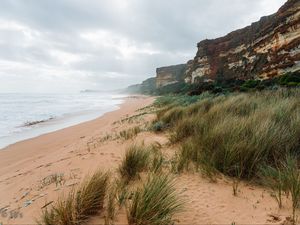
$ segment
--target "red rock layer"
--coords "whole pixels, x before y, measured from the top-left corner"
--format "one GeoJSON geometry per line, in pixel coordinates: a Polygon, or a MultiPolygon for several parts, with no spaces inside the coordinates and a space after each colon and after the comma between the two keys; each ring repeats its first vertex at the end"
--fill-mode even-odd
{"type": "Polygon", "coordinates": [[[300,0],[289,0],[285,5],[280,8],[278,12],[270,16],[264,17],[258,22],[254,23],[250,26],[233,32],[223,37],[212,40],[205,40],[198,43],[198,51],[194,60],[188,62],[186,73],[186,82],[192,82],[221,79],[230,79],[234,78],[239,79],[265,79],[283,74],[290,71],[300,70],[300,0]]]}

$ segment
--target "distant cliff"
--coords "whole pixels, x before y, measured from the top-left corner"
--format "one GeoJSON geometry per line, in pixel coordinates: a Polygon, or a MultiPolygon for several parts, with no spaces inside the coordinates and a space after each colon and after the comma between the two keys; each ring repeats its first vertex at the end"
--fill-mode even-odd
{"type": "Polygon", "coordinates": [[[156,91],[156,80],[155,76],[144,81],[140,84],[130,85],[132,86],[127,87],[127,89],[123,91],[125,92],[135,94],[154,94],[156,91]]]}
{"type": "Polygon", "coordinates": [[[141,87],[142,92],[145,94],[151,94],[155,93],[156,89],[156,79],[157,78],[153,77],[151,78],[150,78],[142,82],[141,87]]]}
{"type": "Polygon", "coordinates": [[[156,88],[161,88],[165,86],[180,82],[184,82],[185,74],[185,73],[187,66],[186,64],[179,64],[181,65],[176,65],[165,67],[157,68],[156,71],[156,88]]]}
{"type": "MultiPolygon", "coordinates": [[[[250,26],[233,32],[223,37],[212,40],[205,40],[198,43],[198,51],[195,58],[187,63],[187,68],[185,72],[185,81],[188,83],[193,83],[212,80],[240,79],[244,80],[251,79],[268,79],[292,71],[300,69],[300,0],[289,0],[285,5],[280,8],[278,12],[270,16],[264,17],[258,22],[254,23],[250,26]]],[[[165,82],[163,78],[161,81],[157,81],[158,85],[165,82]]]]}

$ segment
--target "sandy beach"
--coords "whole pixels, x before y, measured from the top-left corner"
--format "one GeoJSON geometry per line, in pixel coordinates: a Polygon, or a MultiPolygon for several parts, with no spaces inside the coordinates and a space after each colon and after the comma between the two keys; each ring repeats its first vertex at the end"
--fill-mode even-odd
{"type": "MultiPolygon", "coordinates": [[[[128,97],[118,110],[108,113],[97,119],[21,142],[12,145],[0,151],[0,222],[7,224],[35,224],[41,213],[43,207],[50,204],[63,194],[68,192],[71,188],[75,186],[87,175],[99,168],[110,171],[114,173],[122,158],[127,147],[134,143],[142,142],[149,144],[157,142],[161,144],[163,153],[167,155],[173,155],[177,147],[168,145],[168,136],[164,134],[158,134],[144,130],[133,139],[125,140],[113,138],[115,134],[132,127],[139,126],[142,130],[149,122],[155,118],[155,114],[144,113],[140,109],[150,105],[154,101],[154,97],[137,96],[135,97],[128,97]],[[14,218],[9,218],[12,213],[14,218]]],[[[217,182],[212,182],[195,173],[178,175],[176,184],[179,191],[186,200],[185,210],[177,216],[178,224],[230,224],[234,222],[238,224],[281,224],[290,214],[290,202],[285,199],[283,209],[279,210],[276,201],[271,196],[269,190],[245,183],[241,184],[238,196],[233,197],[231,180],[223,177],[218,178],[217,182]]],[[[126,213],[121,211],[117,218],[116,224],[126,224],[126,213]]],[[[92,224],[104,224],[103,215],[91,220],[92,224]]]]}

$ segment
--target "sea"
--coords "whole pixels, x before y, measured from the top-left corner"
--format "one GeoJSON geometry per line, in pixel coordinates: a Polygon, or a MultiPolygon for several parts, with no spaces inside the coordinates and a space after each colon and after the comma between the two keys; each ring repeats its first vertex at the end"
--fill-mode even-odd
{"type": "Polygon", "coordinates": [[[116,110],[123,101],[126,96],[114,93],[92,92],[81,92],[83,93],[69,94],[42,94],[14,93],[0,94],[0,149],[17,142],[61,129],[87,121],[92,120],[108,112],[116,110]]]}

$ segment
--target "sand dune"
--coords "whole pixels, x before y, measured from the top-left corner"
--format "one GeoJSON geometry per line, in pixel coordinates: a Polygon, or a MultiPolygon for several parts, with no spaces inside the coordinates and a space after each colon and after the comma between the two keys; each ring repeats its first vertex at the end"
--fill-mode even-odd
{"type": "MultiPolygon", "coordinates": [[[[12,224],[35,224],[35,219],[39,217],[42,208],[57,199],[59,195],[66,193],[73,187],[77,185],[85,175],[90,174],[98,168],[114,172],[120,162],[127,147],[134,142],[144,142],[148,144],[159,142],[163,147],[163,152],[167,155],[171,156],[177,148],[168,146],[168,137],[164,134],[156,134],[146,131],[140,133],[132,141],[114,137],[121,131],[138,125],[141,129],[154,118],[154,114],[145,114],[138,110],[151,104],[155,98],[139,96],[135,98],[128,98],[120,109],[106,114],[98,119],[71,127],[12,145],[0,151],[0,210],[0,222],[12,224]],[[8,214],[3,213],[3,208],[7,209],[8,214]],[[13,213],[13,218],[9,218],[10,213],[13,213]]],[[[177,177],[177,189],[183,196],[186,202],[185,211],[177,216],[178,224],[230,224],[234,222],[238,224],[281,224],[290,213],[290,202],[285,200],[283,209],[279,210],[276,201],[270,195],[268,190],[248,184],[242,183],[237,197],[233,197],[231,180],[223,177],[218,178],[217,182],[211,182],[197,174],[182,174],[177,177]]],[[[115,224],[126,224],[126,217],[125,212],[121,211],[115,224]]],[[[90,220],[94,224],[103,224],[104,219],[100,216],[90,220]]]]}

